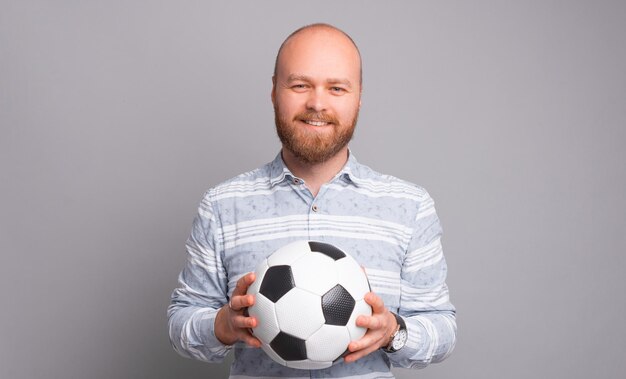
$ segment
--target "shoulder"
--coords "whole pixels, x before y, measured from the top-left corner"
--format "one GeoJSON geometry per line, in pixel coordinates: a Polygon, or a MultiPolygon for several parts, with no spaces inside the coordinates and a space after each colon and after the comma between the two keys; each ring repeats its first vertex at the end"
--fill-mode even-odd
{"type": "Polygon", "coordinates": [[[210,207],[214,203],[224,198],[247,192],[259,191],[269,187],[271,174],[270,165],[269,163],[258,168],[238,175],[222,182],[206,190],[202,198],[202,204],[210,207]]]}
{"type": "Polygon", "coordinates": [[[368,190],[384,193],[391,195],[401,195],[420,203],[430,200],[432,201],[428,192],[425,188],[419,185],[402,179],[395,176],[381,173],[373,169],[366,165],[358,163],[354,169],[354,181],[361,187],[368,190]]]}

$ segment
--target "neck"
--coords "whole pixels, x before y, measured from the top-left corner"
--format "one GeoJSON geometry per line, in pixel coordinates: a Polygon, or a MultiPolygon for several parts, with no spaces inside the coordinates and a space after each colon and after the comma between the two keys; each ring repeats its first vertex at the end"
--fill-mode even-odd
{"type": "Polygon", "coordinates": [[[283,160],[292,173],[306,182],[307,187],[311,192],[316,197],[322,185],[330,181],[344,166],[348,159],[348,148],[347,146],[325,162],[314,164],[309,164],[301,161],[291,152],[287,149],[283,148],[281,152],[283,160]]]}

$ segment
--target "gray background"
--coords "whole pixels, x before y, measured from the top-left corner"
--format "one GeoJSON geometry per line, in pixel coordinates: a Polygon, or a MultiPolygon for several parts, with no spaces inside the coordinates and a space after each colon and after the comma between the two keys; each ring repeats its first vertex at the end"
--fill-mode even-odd
{"type": "Polygon", "coordinates": [[[203,190],[272,159],[279,150],[269,96],[273,63],[279,43],[297,26],[325,20],[347,30],[361,47],[364,63],[363,108],[352,149],[362,163],[425,186],[435,198],[443,225],[452,301],[458,308],[459,337],[456,350],[446,362],[420,371],[394,370],[399,378],[615,378],[626,372],[625,280],[626,156],[626,5],[619,1],[337,2],[235,1],[224,4],[200,1],[0,1],[0,302],[0,378],[219,378],[227,375],[227,365],[210,365],[177,357],[168,344],[165,310],[184,260],[184,243],[203,190]]]}

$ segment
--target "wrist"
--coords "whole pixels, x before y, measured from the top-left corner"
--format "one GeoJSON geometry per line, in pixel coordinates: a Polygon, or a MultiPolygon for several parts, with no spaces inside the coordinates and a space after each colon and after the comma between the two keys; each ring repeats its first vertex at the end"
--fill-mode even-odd
{"type": "Polygon", "coordinates": [[[387,329],[386,337],[382,344],[381,348],[385,349],[389,346],[392,341],[394,336],[397,332],[399,328],[399,326],[396,319],[394,315],[391,311],[387,311],[387,317],[389,321],[389,326],[387,329]]]}
{"type": "Polygon", "coordinates": [[[214,334],[218,341],[225,345],[233,345],[236,341],[236,337],[234,340],[232,337],[232,333],[230,333],[229,328],[228,321],[227,323],[228,310],[226,305],[221,308],[218,311],[215,318],[214,329],[214,334]]]}
{"type": "Polygon", "coordinates": [[[394,334],[397,333],[398,330],[400,326],[397,321],[395,316],[392,311],[388,311],[387,315],[390,320],[390,325],[387,342],[384,347],[385,347],[390,343],[393,338],[394,334]]]}
{"type": "Polygon", "coordinates": [[[395,320],[395,324],[396,326],[389,339],[388,344],[382,349],[389,353],[396,352],[404,347],[408,339],[408,332],[404,321],[402,317],[392,312],[389,312],[395,320]]]}

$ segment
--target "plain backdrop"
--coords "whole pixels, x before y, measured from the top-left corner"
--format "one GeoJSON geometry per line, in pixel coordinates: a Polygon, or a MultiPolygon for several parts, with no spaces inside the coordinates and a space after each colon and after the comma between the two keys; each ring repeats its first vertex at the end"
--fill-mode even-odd
{"type": "Polygon", "coordinates": [[[452,302],[458,307],[458,345],[449,360],[419,371],[393,369],[398,378],[616,378],[626,373],[626,278],[626,150],[626,4],[622,1],[229,1],[0,1],[0,378],[15,379],[55,378],[226,378],[229,364],[213,365],[181,358],[169,346],[165,312],[185,258],[184,243],[202,193],[219,182],[272,160],[279,150],[270,100],[271,77],[275,55],[282,40],[297,27],[314,22],[330,22],[350,33],[361,49],[364,65],[363,107],[352,149],[358,159],[375,169],[422,185],[434,196],[443,226],[452,302]]]}

